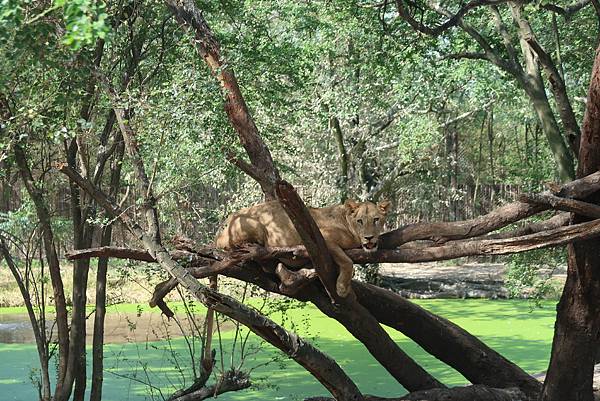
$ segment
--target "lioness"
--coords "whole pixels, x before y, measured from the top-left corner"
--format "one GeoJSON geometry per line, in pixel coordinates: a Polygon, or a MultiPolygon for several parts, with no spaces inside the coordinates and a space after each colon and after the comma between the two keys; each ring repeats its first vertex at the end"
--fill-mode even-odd
{"type": "MultiPolygon", "coordinates": [[[[385,217],[391,205],[390,201],[383,201],[377,204],[369,202],[359,202],[348,200],[342,205],[338,205],[322,208],[309,208],[311,214],[319,228],[323,236],[335,262],[339,267],[340,271],[336,284],[337,293],[342,297],[346,297],[350,290],[350,286],[354,271],[352,261],[343,250],[361,246],[368,251],[373,251],[377,249],[379,235],[383,229],[385,217]]],[[[291,221],[278,201],[270,201],[243,209],[231,215],[227,220],[224,228],[217,236],[215,242],[216,246],[223,249],[229,249],[247,243],[255,243],[269,247],[285,247],[301,245],[301,240],[291,221]]]]}

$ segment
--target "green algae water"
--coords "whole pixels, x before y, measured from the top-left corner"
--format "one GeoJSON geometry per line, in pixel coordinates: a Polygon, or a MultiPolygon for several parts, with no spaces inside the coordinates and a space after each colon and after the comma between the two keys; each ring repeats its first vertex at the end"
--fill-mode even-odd
{"type": "MultiPolygon", "coordinates": [[[[527,300],[428,300],[416,302],[421,306],[458,324],[528,372],[534,373],[546,370],[549,357],[555,316],[554,302],[544,302],[541,308],[533,308],[527,300]]],[[[189,344],[181,337],[172,339],[170,347],[165,347],[166,341],[148,341],[143,334],[134,332],[126,342],[105,345],[105,373],[103,395],[103,401],[129,400],[133,401],[158,400],[168,397],[187,375],[186,385],[190,384],[191,362],[187,356],[189,344]],[[149,381],[153,387],[143,384],[149,381]]],[[[278,322],[286,320],[288,329],[293,321],[293,329],[335,359],[357,384],[363,393],[392,397],[406,392],[371,356],[362,344],[357,341],[337,322],[324,316],[312,306],[307,306],[286,311],[283,317],[280,312],[271,313],[271,318],[278,322]]],[[[307,396],[327,395],[327,391],[307,372],[269,345],[254,336],[249,336],[245,368],[252,368],[251,379],[255,386],[247,390],[219,395],[220,400],[300,400],[307,396]],[[254,354],[256,347],[261,349],[254,354]]],[[[37,391],[29,379],[37,367],[37,356],[34,343],[21,344],[0,344],[0,401],[35,401],[37,391]]],[[[443,383],[451,386],[467,383],[460,374],[429,355],[409,339],[391,329],[387,330],[400,347],[443,383]]],[[[221,342],[225,351],[223,355],[217,354],[217,370],[223,359],[225,369],[230,366],[231,356],[230,350],[236,333],[230,329],[221,331],[221,342]]],[[[137,310],[136,306],[121,306],[121,310],[137,310]]],[[[140,318],[152,312],[145,310],[138,310],[140,318]]],[[[239,363],[239,355],[234,355],[234,362],[239,363]]],[[[88,358],[88,368],[92,360],[88,358]]]]}

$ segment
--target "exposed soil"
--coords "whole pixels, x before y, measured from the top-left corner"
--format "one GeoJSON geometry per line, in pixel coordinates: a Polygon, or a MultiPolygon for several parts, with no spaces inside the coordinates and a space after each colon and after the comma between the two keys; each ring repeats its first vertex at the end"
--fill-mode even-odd
{"type": "MultiPolygon", "coordinates": [[[[430,263],[404,263],[382,264],[380,269],[381,281],[380,286],[391,289],[408,298],[505,298],[509,295],[505,283],[506,275],[508,268],[505,263],[466,263],[455,265],[438,262],[430,263]]],[[[549,269],[541,268],[538,273],[541,276],[546,277],[552,273],[552,280],[556,280],[558,286],[566,279],[566,268],[560,268],[553,271],[549,269]]],[[[528,290],[523,292],[523,297],[528,297],[528,290]]]]}

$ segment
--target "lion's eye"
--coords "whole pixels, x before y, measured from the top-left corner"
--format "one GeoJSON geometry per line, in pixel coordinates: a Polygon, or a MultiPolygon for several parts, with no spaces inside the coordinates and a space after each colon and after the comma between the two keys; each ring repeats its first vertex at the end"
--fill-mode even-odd
{"type": "Polygon", "coordinates": [[[374,223],[377,224],[378,223],[380,219],[378,218],[374,218],[374,223]]]}
{"type": "Polygon", "coordinates": [[[363,220],[362,219],[358,219],[357,222],[360,226],[361,225],[363,224],[363,220]]]}

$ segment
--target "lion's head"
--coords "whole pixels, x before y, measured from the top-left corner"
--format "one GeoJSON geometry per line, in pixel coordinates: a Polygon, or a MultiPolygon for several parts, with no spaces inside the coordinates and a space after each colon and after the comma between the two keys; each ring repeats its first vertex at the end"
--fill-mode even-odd
{"type": "Polygon", "coordinates": [[[383,201],[376,204],[369,202],[358,202],[351,200],[347,200],[344,205],[346,210],[346,218],[351,231],[359,238],[363,249],[369,251],[373,251],[377,250],[379,236],[383,231],[385,219],[391,206],[390,201],[383,201]]]}

